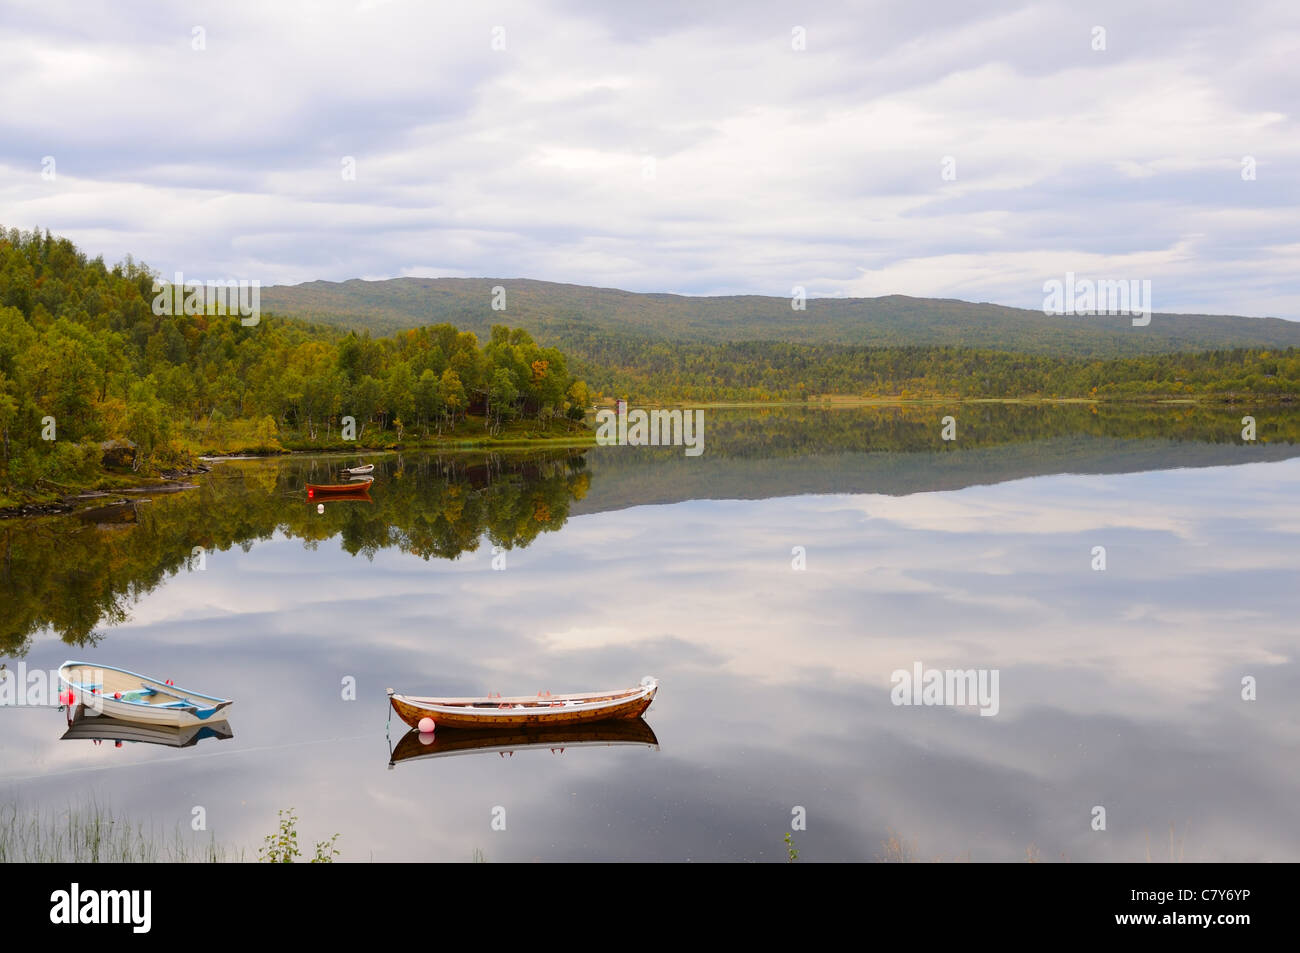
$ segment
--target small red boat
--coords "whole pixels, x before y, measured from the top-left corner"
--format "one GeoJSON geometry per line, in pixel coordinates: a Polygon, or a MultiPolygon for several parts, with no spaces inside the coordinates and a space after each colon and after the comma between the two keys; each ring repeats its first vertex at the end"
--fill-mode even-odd
{"type": "Polygon", "coordinates": [[[355,483],[329,485],[307,484],[307,492],[309,500],[318,497],[333,497],[350,496],[355,497],[368,496],[369,488],[369,482],[353,482],[355,483]]]}

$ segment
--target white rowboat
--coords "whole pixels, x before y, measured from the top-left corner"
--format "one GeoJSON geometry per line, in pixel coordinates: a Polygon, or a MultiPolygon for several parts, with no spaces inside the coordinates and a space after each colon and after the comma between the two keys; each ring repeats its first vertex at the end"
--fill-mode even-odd
{"type": "Polygon", "coordinates": [[[96,713],[131,722],[178,727],[186,727],[225,720],[228,716],[232,701],[181,688],[151,677],[104,665],[68,660],[59,667],[59,677],[72,693],[72,704],[82,706],[89,713],[96,713]]]}

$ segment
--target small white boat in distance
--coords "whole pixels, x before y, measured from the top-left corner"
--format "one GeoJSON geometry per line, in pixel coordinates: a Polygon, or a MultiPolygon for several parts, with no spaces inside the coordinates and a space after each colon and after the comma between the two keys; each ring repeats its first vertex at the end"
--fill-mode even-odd
{"type": "Polygon", "coordinates": [[[181,688],[144,675],[104,665],[68,660],[59,667],[60,680],[67,686],[74,706],[81,706],[89,714],[103,714],[117,719],[144,724],[184,727],[224,721],[228,716],[233,701],[181,688]]]}
{"type": "Polygon", "coordinates": [[[350,468],[345,468],[342,472],[351,475],[362,475],[372,473],[375,468],[374,464],[365,464],[350,468]]]}

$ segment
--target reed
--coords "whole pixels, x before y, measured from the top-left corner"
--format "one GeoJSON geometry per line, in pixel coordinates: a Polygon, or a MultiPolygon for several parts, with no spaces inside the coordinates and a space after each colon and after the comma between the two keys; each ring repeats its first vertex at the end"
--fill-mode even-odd
{"type": "Polygon", "coordinates": [[[239,862],[244,860],[244,852],[219,844],[211,835],[207,841],[184,835],[179,823],[170,836],[153,827],[119,817],[106,807],[93,802],[88,805],[61,810],[25,809],[14,803],[0,805],[0,863],[146,863],[157,862],[180,863],[239,862]]]}

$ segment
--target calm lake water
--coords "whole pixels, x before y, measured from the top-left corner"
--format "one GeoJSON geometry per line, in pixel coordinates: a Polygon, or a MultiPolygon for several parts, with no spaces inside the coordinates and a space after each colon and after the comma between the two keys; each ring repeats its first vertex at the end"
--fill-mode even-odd
{"type": "Polygon", "coordinates": [[[339,832],[343,860],[584,860],[782,860],[795,806],[806,810],[806,830],[794,832],[801,861],[879,859],[894,835],[920,860],[1170,860],[1189,860],[1300,860],[1300,670],[1299,666],[1300,446],[1295,412],[1256,410],[1262,441],[1242,442],[1240,412],[975,406],[958,411],[958,441],[939,440],[940,409],[706,413],[706,453],[620,447],[532,455],[381,455],[370,502],[307,503],[303,483],[330,480],[341,458],[222,462],[198,489],[91,516],[0,524],[0,648],[9,670],[54,669],[67,657],[123,667],[236,699],[230,737],[182,749],[61,739],[67,720],[52,707],[0,708],[0,801],[54,810],[93,801],[169,833],[201,806],[216,840],[254,852],[281,808],[296,807],[304,843],[339,832]],[[558,746],[389,762],[406,726],[388,719],[385,690],[458,695],[629,687],[649,673],[662,683],[646,721],[659,745],[558,746]],[[997,709],[892,704],[891,674],[923,668],[997,670],[997,709]],[[1255,678],[1257,700],[1242,700],[1244,677],[1255,678]],[[1095,806],[1106,808],[1106,830],[1092,830],[1095,806]]]}

